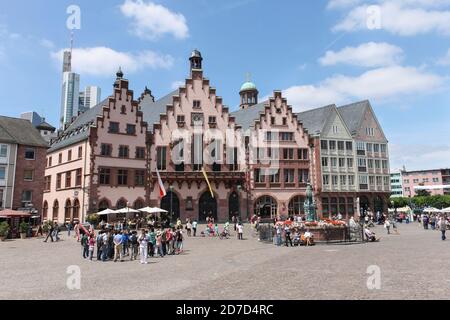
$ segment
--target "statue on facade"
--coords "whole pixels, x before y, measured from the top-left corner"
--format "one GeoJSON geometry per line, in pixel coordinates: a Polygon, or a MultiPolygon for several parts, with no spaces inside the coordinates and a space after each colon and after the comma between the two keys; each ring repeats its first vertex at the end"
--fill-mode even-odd
{"type": "Polygon", "coordinates": [[[312,222],[317,221],[316,209],[316,205],[313,196],[313,191],[312,186],[310,182],[308,182],[306,192],[306,199],[304,203],[304,209],[306,214],[307,222],[312,222]]]}

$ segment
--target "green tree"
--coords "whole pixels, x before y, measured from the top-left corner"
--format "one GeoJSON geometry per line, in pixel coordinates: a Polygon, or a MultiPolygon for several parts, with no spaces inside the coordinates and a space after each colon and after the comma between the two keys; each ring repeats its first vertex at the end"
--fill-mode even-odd
{"type": "Polygon", "coordinates": [[[425,190],[420,190],[416,191],[416,196],[423,197],[428,197],[432,194],[429,191],[425,190]]]}

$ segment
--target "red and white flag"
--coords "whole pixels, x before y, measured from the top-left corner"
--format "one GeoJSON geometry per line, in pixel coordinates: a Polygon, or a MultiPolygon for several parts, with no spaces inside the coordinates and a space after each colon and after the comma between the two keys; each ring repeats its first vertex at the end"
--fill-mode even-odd
{"type": "Polygon", "coordinates": [[[157,167],[156,170],[158,180],[158,184],[159,188],[160,196],[161,199],[164,198],[167,194],[158,169],[157,167]]]}

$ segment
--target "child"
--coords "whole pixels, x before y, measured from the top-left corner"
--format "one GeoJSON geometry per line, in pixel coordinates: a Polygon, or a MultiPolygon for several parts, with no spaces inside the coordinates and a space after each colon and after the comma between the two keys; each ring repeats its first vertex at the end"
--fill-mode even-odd
{"type": "Polygon", "coordinates": [[[89,241],[89,249],[88,247],[89,253],[89,261],[92,261],[94,251],[95,241],[94,234],[93,232],[90,236],[89,241]]]}
{"type": "Polygon", "coordinates": [[[219,236],[219,228],[217,222],[215,225],[215,236],[219,236]]]}

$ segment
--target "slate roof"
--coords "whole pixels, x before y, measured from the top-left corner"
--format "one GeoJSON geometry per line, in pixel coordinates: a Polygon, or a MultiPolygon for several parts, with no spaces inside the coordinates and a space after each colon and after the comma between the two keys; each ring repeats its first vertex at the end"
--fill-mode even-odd
{"type": "Polygon", "coordinates": [[[148,131],[153,131],[153,127],[155,123],[159,123],[160,117],[161,114],[165,114],[167,110],[167,105],[173,105],[173,96],[179,95],[179,89],[177,89],[167,95],[156,101],[153,101],[151,97],[147,95],[143,97],[145,98],[140,102],[141,110],[143,113],[143,120],[148,123],[148,131]]]}
{"type": "Polygon", "coordinates": [[[246,130],[254,126],[255,120],[259,120],[261,112],[262,113],[264,113],[265,107],[268,103],[268,101],[265,101],[258,104],[249,107],[245,109],[241,109],[230,114],[232,116],[235,118],[235,123],[241,126],[243,130],[246,130]]]}
{"type": "Polygon", "coordinates": [[[35,127],[39,130],[46,130],[53,131],[57,129],[50,124],[45,121],[43,121],[38,125],[35,127]]]}
{"type": "Polygon", "coordinates": [[[103,106],[107,104],[108,98],[91,108],[79,115],[59,137],[51,146],[48,152],[52,152],[66,147],[87,139],[89,136],[89,130],[90,126],[94,123],[97,116],[102,114],[103,106]]]}
{"type": "Polygon", "coordinates": [[[322,133],[323,130],[330,116],[333,112],[333,109],[337,107],[334,105],[329,105],[324,107],[314,109],[303,112],[297,114],[297,119],[302,123],[304,128],[307,129],[309,134],[313,135],[322,133]]]}
{"type": "Polygon", "coordinates": [[[0,116],[0,141],[10,143],[16,143],[22,145],[40,147],[48,147],[48,143],[44,140],[39,131],[33,126],[31,122],[25,119],[14,118],[8,117],[0,116]]]}
{"type": "Polygon", "coordinates": [[[362,101],[338,107],[338,110],[346,124],[349,130],[352,135],[356,133],[360,129],[363,118],[365,112],[368,107],[370,108],[370,102],[367,100],[362,101]]]}

